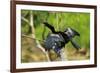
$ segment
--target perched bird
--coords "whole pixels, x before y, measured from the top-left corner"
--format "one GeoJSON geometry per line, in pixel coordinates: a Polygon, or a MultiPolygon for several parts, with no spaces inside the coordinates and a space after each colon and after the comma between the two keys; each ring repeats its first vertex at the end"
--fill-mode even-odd
{"type": "Polygon", "coordinates": [[[46,50],[48,50],[48,51],[52,49],[56,52],[54,53],[57,53],[59,56],[60,54],[59,55],[60,51],[65,45],[66,44],[71,41],[72,44],[77,50],[81,48],[80,47],[75,41],[75,40],[72,39],[76,36],[80,36],[80,34],[78,32],[71,28],[67,28],[66,30],[62,32],[63,31],[55,31],[55,28],[53,26],[46,22],[43,23],[43,24],[50,29],[52,33],[48,35],[46,39],[45,38],[44,48],[45,46],[46,50]]]}

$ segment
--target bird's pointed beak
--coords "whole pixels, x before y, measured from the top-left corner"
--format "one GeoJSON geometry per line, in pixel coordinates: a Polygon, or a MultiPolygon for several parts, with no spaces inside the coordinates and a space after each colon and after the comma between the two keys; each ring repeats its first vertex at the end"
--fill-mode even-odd
{"type": "Polygon", "coordinates": [[[75,30],[71,28],[72,31],[74,35],[80,36],[80,34],[75,30]]]}

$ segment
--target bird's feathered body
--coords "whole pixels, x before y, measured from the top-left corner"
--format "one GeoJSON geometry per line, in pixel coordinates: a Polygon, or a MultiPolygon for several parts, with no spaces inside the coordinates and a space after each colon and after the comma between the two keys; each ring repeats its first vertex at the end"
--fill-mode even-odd
{"type": "Polygon", "coordinates": [[[50,29],[52,33],[48,35],[46,39],[45,40],[45,44],[44,45],[47,51],[48,50],[52,49],[59,55],[60,50],[66,45],[64,44],[67,44],[70,40],[72,44],[76,49],[78,49],[81,47],[77,44],[76,43],[76,42],[71,39],[77,35],[78,36],[80,36],[80,34],[71,28],[67,28],[64,32],[60,31],[55,31],[54,27],[49,24],[46,22],[44,22],[45,26],[49,28],[50,29]]]}

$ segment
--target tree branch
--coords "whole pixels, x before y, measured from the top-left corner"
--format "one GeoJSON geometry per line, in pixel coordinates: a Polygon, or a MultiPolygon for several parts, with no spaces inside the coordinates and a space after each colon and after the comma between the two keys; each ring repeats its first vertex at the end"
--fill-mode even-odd
{"type": "Polygon", "coordinates": [[[20,18],[28,24],[30,23],[26,18],[22,17],[20,18]]]}

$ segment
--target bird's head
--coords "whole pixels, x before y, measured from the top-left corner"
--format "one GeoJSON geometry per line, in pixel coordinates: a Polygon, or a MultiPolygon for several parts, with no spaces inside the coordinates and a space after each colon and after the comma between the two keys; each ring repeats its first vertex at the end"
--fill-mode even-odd
{"type": "Polygon", "coordinates": [[[71,41],[72,45],[78,50],[81,48],[77,43],[75,40],[72,39],[76,36],[80,36],[80,34],[75,30],[71,28],[67,28],[64,32],[68,38],[65,39],[69,39],[67,40],[71,41]]]}
{"type": "Polygon", "coordinates": [[[74,36],[80,36],[80,34],[75,30],[71,28],[67,28],[64,32],[68,37],[72,39],[74,36]]]}

